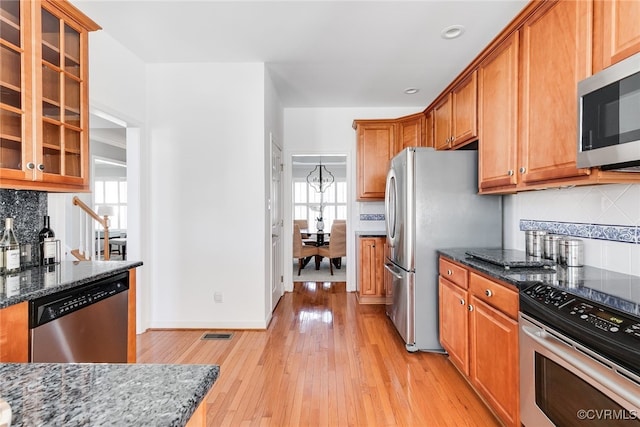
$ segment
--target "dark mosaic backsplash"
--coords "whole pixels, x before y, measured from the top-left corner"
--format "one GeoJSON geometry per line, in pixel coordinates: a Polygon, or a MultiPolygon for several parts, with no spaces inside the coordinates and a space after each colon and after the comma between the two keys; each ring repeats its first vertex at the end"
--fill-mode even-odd
{"type": "Polygon", "coordinates": [[[47,192],[0,189],[0,233],[4,233],[5,223],[5,218],[9,217],[14,218],[14,231],[18,240],[21,244],[28,243],[32,244],[32,261],[37,260],[37,250],[38,234],[43,225],[43,217],[48,213],[47,192]]]}

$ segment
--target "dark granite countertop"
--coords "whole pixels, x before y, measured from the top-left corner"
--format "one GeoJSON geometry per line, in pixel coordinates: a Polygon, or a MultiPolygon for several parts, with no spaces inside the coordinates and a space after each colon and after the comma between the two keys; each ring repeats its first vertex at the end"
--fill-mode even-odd
{"type": "Polygon", "coordinates": [[[44,267],[34,267],[23,271],[15,275],[7,276],[0,276],[0,309],[25,301],[30,301],[37,298],[88,283],[100,279],[109,277],[142,265],[141,261],[65,261],[58,264],[44,267]]]}
{"type": "Polygon", "coordinates": [[[640,317],[640,276],[635,276],[589,266],[579,267],[565,267],[561,266],[529,268],[521,267],[506,269],[500,266],[474,258],[466,253],[470,249],[460,248],[440,249],[439,253],[459,263],[472,268],[496,279],[514,285],[520,289],[525,288],[535,283],[544,283],[588,300],[596,302],[636,317],[640,317]]]}
{"type": "Polygon", "coordinates": [[[0,397],[8,402],[12,410],[12,426],[70,426],[184,426],[207,394],[219,375],[219,365],[164,365],[142,364],[37,364],[0,364],[0,397]]]}

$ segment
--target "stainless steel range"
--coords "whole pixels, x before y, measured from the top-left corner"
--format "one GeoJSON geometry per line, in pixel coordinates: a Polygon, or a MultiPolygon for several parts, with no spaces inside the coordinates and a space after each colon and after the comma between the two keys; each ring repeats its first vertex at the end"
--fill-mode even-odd
{"type": "MultiPolygon", "coordinates": [[[[571,289],[537,283],[523,288],[520,294],[520,383],[521,421],[524,426],[580,426],[589,425],[612,426],[640,426],[640,316],[625,311],[613,309],[606,304],[576,295],[571,289]]],[[[637,310],[638,304],[628,302],[629,311],[637,310]]]]}

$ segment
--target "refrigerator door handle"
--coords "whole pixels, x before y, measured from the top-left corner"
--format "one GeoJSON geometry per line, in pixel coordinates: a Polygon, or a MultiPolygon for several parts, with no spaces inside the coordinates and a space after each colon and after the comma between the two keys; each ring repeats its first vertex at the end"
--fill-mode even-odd
{"type": "Polygon", "coordinates": [[[395,268],[394,268],[392,264],[386,263],[385,262],[384,268],[389,271],[394,277],[398,279],[402,279],[403,277],[401,274],[397,273],[395,268]]]}

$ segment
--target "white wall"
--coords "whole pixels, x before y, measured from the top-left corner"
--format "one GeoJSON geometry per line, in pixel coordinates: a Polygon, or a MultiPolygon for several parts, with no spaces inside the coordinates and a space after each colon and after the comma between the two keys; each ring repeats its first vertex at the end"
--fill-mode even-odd
{"type": "MultiPolygon", "coordinates": [[[[640,227],[640,184],[615,184],[524,192],[509,196],[504,196],[504,239],[506,248],[524,250],[525,244],[524,232],[519,230],[520,219],[566,222],[607,225],[619,225],[640,227]]],[[[640,275],[640,243],[627,243],[581,238],[584,242],[585,254],[585,264],[592,266],[634,275],[640,275]]]]}
{"type": "MultiPolygon", "coordinates": [[[[349,197],[352,202],[348,207],[348,226],[347,259],[355,260],[355,232],[361,230],[384,230],[384,221],[360,221],[360,213],[384,213],[383,202],[356,202],[356,135],[351,123],[356,119],[394,118],[419,112],[415,107],[400,107],[396,108],[285,108],[284,113],[284,189],[284,236],[292,236],[292,202],[291,179],[292,169],[291,156],[302,154],[347,154],[347,178],[349,197]]],[[[355,268],[347,268],[347,290],[355,292],[355,268]]],[[[290,291],[293,287],[292,268],[284,268],[285,289],[290,291]]],[[[291,239],[285,239],[284,260],[291,260],[293,255],[291,239]]]]}
{"type": "MultiPolygon", "coordinates": [[[[273,261],[271,257],[271,215],[269,203],[271,188],[271,138],[282,151],[283,145],[283,109],[275,89],[272,78],[268,69],[265,69],[265,118],[264,141],[264,189],[265,193],[264,220],[266,232],[264,242],[265,255],[264,302],[265,323],[267,326],[271,318],[273,305],[271,299],[272,298],[271,287],[272,269],[273,261]]],[[[278,259],[282,259],[281,254],[278,259]]]]}
{"type": "MultiPolygon", "coordinates": [[[[145,64],[106,32],[102,31],[89,33],[89,90],[90,108],[106,112],[135,126],[141,126],[145,119],[145,64]]],[[[49,214],[51,218],[52,226],[61,242],[64,252],[75,249],[79,240],[79,226],[80,216],[79,209],[73,206],[71,201],[74,195],[79,196],[87,205],[92,205],[92,193],[77,194],[59,193],[49,193],[48,198],[49,214]]],[[[137,279],[138,283],[138,333],[147,327],[147,299],[144,294],[149,291],[145,265],[138,269],[137,279]]],[[[131,203],[128,209],[128,221],[129,227],[140,225],[140,217],[143,216],[144,203],[131,203]]],[[[136,192],[131,190],[145,177],[140,177],[141,169],[140,164],[129,168],[130,180],[137,184],[129,187],[129,196],[135,197],[136,192]]],[[[130,259],[145,260],[139,244],[128,245],[128,255],[130,259]]],[[[127,155],[137,152],[140,147],[129,147],[127,155]]],[[[67,254],[66,259],[76,259],[67,254]]]]}
{"type": "Polygon", "coordinates": [[[150,152],[150,216],[152,249],[146,261],[151,269],[151,327],[265,328],[265,227],[264,64],[215,64],[199,63],[147,65],[147,81],[148,141],[150,152]],[[222,294],[223,303],[214,303],[214,291],[222,294]]]}

